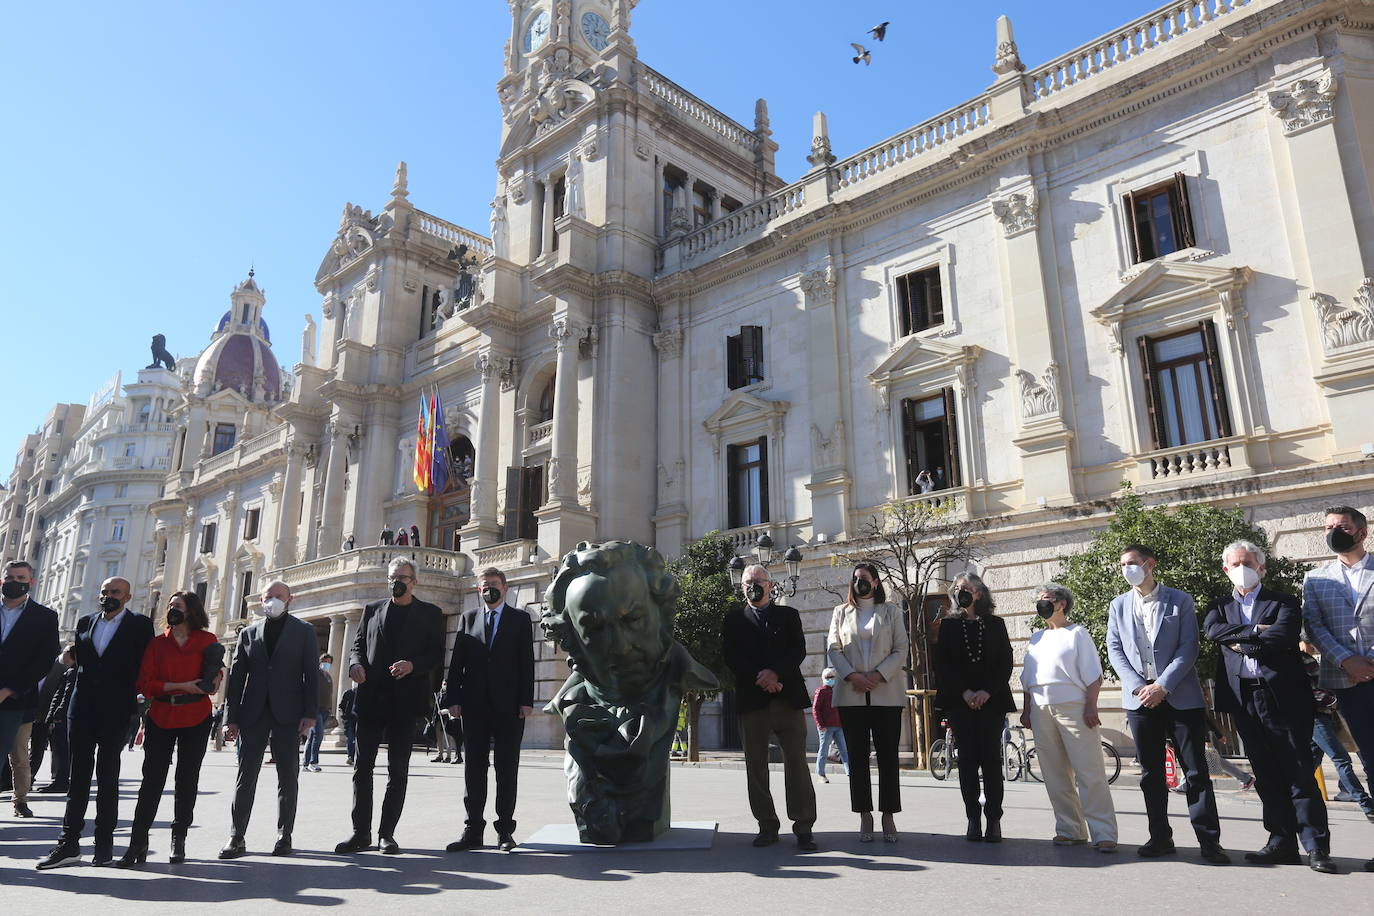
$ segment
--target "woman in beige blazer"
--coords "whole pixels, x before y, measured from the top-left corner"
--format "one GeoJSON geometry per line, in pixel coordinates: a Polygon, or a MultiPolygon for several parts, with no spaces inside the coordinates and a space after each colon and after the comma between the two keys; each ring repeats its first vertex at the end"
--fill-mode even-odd
{"type": "Polygon", "coordinates": [[[834,704],[839,710],[844,738],[850,750],[850,785],[852,810],[860,814],[860,841],[873,841],[873,807],[869,761],[870,742],[877,756],[883,840],[895,843],[898,838],[893,815],[901,810],[898,759],[902,711],[907,704],[904,668],[908,660],[909,643],[902,611],[894,604],[888,603],[876,566],[860,562],[853,567],[847,601],[834,609],[827,641],[827,658],[840,677],[834,691],[834,704]]]}

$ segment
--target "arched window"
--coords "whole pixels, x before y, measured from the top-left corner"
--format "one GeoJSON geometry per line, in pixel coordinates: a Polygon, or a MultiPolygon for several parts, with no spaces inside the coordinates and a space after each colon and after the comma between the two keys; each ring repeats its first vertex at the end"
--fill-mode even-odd
{"type": "Polygon", "coordinates": [[[554,398],[556,375],[551,375],[541,392],[539,397],[537,423],[544,423],[552,420],[554,415],[554,398]]]}

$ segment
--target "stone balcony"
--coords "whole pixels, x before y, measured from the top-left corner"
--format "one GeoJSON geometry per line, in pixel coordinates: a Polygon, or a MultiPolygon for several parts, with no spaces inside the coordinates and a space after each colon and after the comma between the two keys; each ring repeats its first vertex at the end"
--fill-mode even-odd
{"type": "Polygon", "coordinates": [[[1140,455],[1137,459],[1135,483],[1139,486],[1163,485],[1171,487],[1237,473],[1247,474],[1252,470],[1245,437],[1236,436],[1154,451],[1140,455]]]}

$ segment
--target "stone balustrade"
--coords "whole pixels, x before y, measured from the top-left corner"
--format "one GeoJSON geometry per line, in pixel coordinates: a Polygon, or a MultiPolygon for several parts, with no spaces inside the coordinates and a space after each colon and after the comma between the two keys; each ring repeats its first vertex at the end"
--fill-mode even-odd
{"type": "Polygon", "coordinates": [[[484,258],[494,253],[494,246],[490,239],[423,211],[415,210],[415,224],[422,232],[455,245],[466,245],[470,252],[484,258]]]}
{"type": "Polygon", "coordinates": [[[1168,481],[1172,483],[1182,478],[1198,477],[1231,471],[1247,467],[1244,444],[1240,438],[1231,438],[1191,444],[1170,449],[1158,450],[1140,456],[1138,466],[1138,481],[1143,484],[1168,481]]]}
{"type": "Polygon", "coordinates": [[[551,435],[554,421],[550,420],[529,427],[527,434],[527,447],[532,447],[541,442],[546,441],[551,435]]]}
{"type": "Polygon", "coordinates": [[[1185,0],[1166,5],[1107,35],[1081,46],[1026,74],[1028,91],[1034,100],[1040,100],[1113,67],[1139,57],[1184,34],[1209,26],[1213,22],[1253,3],[1258,0],[1185,0]]]}
{"type": "Polygon", "coordinates": [[[942,113],[910,129],[885,140],[832,166],[837,188],[844,189],[861,184],[893,166],[945,145],[987,126],[991,119],[987,97],[981,97],[942,113]]]}
{"type": "Polygon", "coordinates": [[[743,148],[751,157],[760,147],[759,137],[752,131],[727,116],[652,69],[641,64],[640,77],[651,94],[674,109],[706,127],[721,137],[743,148]]]}
{"type": "Polygon", "coordinates": [[[196,470],[196,479],[203,480],[224,472],[238,465],[243,465],[269,452],[279,452],[284,449],[287,430],[286,426],[280,426],[237,444],[221,453],[199,463],[196,470]]]}
{"type": "Polygon", "coordinates": [[[513,569],[525,565],[531,555],[537,552],[537,541],[530,539],[516,539],[476,550],[477,567],[481,569],[493,566],[503,570],[513,569]]]}
{"type": "Polygon", "coordinates": [[[689,261],[714,249],[728,245],[733,248],[764,234],[772,222],[802,209],[806,202],[805,189],[801,182],[786,187],[760,200],[744,206],[686,235],[679,241],[683,259],[689,261]]]}
{"type": "Polygon", "coordinates": [[[379,545],[352,550],[283,568],[272,573],[264,580],[281,579],[295,591],[305,591],[316,586],[330,586],[338,584],[334,580],[347,577],[357,581],[365,576],[369,583],[382,584],[387,566],[393,558],[402,557],[413,563],[422,581],[427,574],[455,577],[466,576],[471,570],[471,561],[465,554],[435,548],[379,545]]]}

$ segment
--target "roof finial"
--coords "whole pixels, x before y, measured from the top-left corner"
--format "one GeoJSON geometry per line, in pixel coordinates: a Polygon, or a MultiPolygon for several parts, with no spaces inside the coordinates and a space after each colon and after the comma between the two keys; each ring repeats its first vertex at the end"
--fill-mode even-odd
{"type": "Polygon", "coordinates": [[[393,200],[405,200],[408,196],[408,184],[407,165],[405,161],[400,161],[396,169],[394,185],[391,193],[393,200]]]}
{"type": "Polygon", "coordinates": [[[1000,76],[1010,73],[1023,72],[1025,68],[1020,58],[1014,36],[1011,22],[1008,16],[1000,15],[996,22],[996,38],[997,42],[995,60],[992,71],[1000,76]]]}

